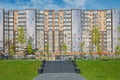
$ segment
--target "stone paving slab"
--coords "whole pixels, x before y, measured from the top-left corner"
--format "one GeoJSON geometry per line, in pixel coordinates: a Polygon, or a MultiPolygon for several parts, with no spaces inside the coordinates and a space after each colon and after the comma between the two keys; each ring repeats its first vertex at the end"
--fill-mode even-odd
{"type": "Polygon", "coordinates": [[[85,80],[80,74],[74,73],[44,73],[39,75],[34,79],[32,80],[85,80]]]}

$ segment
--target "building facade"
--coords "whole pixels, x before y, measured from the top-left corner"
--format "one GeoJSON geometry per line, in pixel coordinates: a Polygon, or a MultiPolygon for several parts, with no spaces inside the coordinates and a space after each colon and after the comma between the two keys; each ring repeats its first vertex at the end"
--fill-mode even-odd
{"type": "Polygon", "coordinates": [[[112,12],[112,21],[113,19],[112,24],[113,28],[112,26],[112,32],[113,36],[112,38],[112,42],[113,46],[112,44],[113,50],[113,52],[115,52],[115,48],[117,44],[120,45],[120,32],[118,31],[118,27],[120,27],[120,9],[113,9],[112,12]]]}
{"type": "Polygon", "coordinates": [[[111,22],[112,24],[111,10],[83,10],[82,17],[82,42],[85,42],[84,51],[87,52],[92,51],[96,51],[96,49],[93,43],[92,42],[92,31],[94,27],[94,26],[98,27],[100,34],[100,43],[101,51],[113,52],[112,51],[112,27],[111,22]]]}
{"type": "MultiPolygon", "coordinates": [[[[36,9],[16,10],[12,10],[0,9],[0,50],[7,51],[9,50],[10,44],[8,43],[12,43],[16,46],[19,46],[18,45],[17,37],[18,31],[18,30],[20,27],[24,27],[24,29],[26,37],[25,37],[27,41],[31,38],[32,38],[32,43],[33,49],[37,49],[41,51],[45,51],[45,46],[48,45],[49,47],[49,51],[52,52],[59,52],[62,50],[61,47],[64,44],[66,44],[68,49],[67,48],[67,52],[79,52],[81,51],[80,44],[83,43],[85,44],[83,50],[84,48],[84,52],[96,51],[96,49],[93,45],[92,40],[92,30],[94,26],[98,27],[98,28],[100,32],[100,43],[101,51],[106,52],[115,52],[115,48],[117,44],[120,44],[119,40],[118,39],[120,35],[118,28],[120,25],[120,9],[99,10],[83,10],[79,9],[63,10],[42,10],[36,9]]],[[[16,47],[15,50],[17,51],[19,49],[16,47]]]]}

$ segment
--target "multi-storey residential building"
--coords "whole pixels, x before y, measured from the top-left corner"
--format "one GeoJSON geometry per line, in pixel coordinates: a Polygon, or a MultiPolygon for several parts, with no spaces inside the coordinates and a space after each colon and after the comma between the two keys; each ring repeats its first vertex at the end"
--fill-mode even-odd
{"type": "Polygon", "coordinates": [[[91,49],[91,51],[95,51],[96,49],[94,45],[93,47],[92,38],[92,31],[94,26],[98,27],[98,28],[100,32],[100,46],[102,51],[104,51],[111,52],[112,50],[112,42],[111,40],[112,36],[111,32],[112,32],[111,26],[112,28],[111,24],[112,22],[111,18],[112,20],[111,15],[111,10],[83,10],[82,13],[82,23],[83,21],[82,26],[82,42],[85,42],[86,47],[85,45],[84,50],[84,51],[89,52],[91,49]]]}
{"type": "MultiPolygon", "coordinates": [[[[9,47],[10,47],[9,43],[13,43],[16,46],[18,46],[17,39],[18,30],[20,27],[24,27],[24,29],[26,36],[26,40],[29,40],[29,38],[32,38],[32,44],[34,49],[38,49],[42,51],[46,50],[45,49],[45,45],[48,45],[49,47],[49,51],[52,52],[60,52],[62,44],[66,44],[68,48],[67,51],[70,52],[79,52],[81,51],[80,44],[84,42],[85,43],[84,50],[85,52],[96,51],[96,49],[93,45],[92,40],[92,30],[94,26],[97,26],[100,32],[100,46],[102,51],[109,52],[114,52],[115,50],[116,45],[119,44],[119,40],[118,39],[120,35],[118,31],[118,27],[120,26],[120,9],[104,10],[83,10],[79,9],[63,10],[42,10],[36,9],[16,10],[10,10],[0,9],[0,50],[7,51],[8,51],[9,47]]],[[[18,50],[18,48],[14,49],[17,50],[18,50]]]]}
{"type": "Polygon", "coordinates": [[[78,10],[72,10],[72,51],[75,52],[80,52],[80,45],[82,40],[82,36],[81,38],[82,34],[82,18],[81,14],[82,16],[82,12],[79,8],[78,10]]]}
{"type": "Polygon", "coordinates": [[[113,9],[112,12],[112,35],[113,33],[112,40],[112,46],[113,52],[115,52],[115,48],[117,44],[120,45],[120,32],[118,31],[118,27],[120,27],[120,9],[113,9]]]}
{"type": "Polygon", "coordinates": [[[49,51],[52,52],[59,52],[61,49],[62,44],[65,43],[67,45],[68,49],[68,50],[70,53],[72,48],[71,45],[72,47],[71,42],[71,35],[72,31],[70,30],[72,30],[71,23],[71,11],[69,10],[61,10],[57,11],[53,10],[43,10],[45,11],[39,10],[35,10],[37,11],[36,14],[36,21],[37,19],[36,23],[37,29],[36,28],[37,32],[37,48],[38,48],[43,51],[44,51],[45,45],[47,45],[48,43],[49,47],[49,51]]]}
{"type": "Polygon", "coordinates": [[[4,31],[3,26],[4,26],[3,23],[4,22],[3,19],[3,13],[4,15],[3,10],[0,10],[0,50],[3,50],[3,44],[4,46],[3,41],[4,43],[3,38],[3,29],[4,31]]]}

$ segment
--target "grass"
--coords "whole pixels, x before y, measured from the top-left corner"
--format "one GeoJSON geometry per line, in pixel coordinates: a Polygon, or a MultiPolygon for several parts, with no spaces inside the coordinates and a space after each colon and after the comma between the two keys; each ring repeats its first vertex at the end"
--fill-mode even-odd
{"type": "Polygon", "coordinates": [[[80,67],[81,73],[82,77],[83,76],[88,80],[120,80],[120,60],[111,60],[105,61],[95,60],[97,61],[91,60],[86,61],[84,60],[80,60],[82,61],[78,60],[76,62],[79,69],[80,67]]]}
{"type": "Polygon", "coordinates": [[[34,77],[36,77],[38,73],[37,74],[37,70],[40,66],[40,61],[29,61],[15,60],[0,60],[0,80],[33,80],[34,77]]]}
{"type": "MultiPolygon", "coordinates": [[[[81,71],[81,75],[85,77],[88,80],[120,80],[120,60],[110,60],[106,61],[94,60],[77,60],[76,62],[81,71]]],[[[20,60],[0,60],[0,80],[34,80],[32,79],[38,75],[37,70],[40,66],[40,61],[20,60]]]]}

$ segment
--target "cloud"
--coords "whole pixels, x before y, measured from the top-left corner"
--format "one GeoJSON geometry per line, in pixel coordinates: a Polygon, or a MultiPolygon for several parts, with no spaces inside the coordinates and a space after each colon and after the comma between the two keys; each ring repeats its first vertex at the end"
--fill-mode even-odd
{"type": "Polygon", "coordinates": [[[10,9],[23,9],[30,8],[45,9],[64,9],[79,8],[85,8],[86,2],[86,0],[14,0],[14,3],[11,3],[10,0],[8,0],[7,4],[1,1],[0,2],[0,7],[10,9]]]}
{"type": "Polygon", "coordinates": [[[39,1],[38,0],[31,0],[30,4],[32,4],[34,8],[34,6],[40,6],[40,5],[43,6],[44,9],[49,9],[50,8],[51,9],[51,8],[54,8],[54,9],[71,9],[71,8],[85,8],[86,0],[61,0],[60,2],[59,0],[39,0],[39,1]],[[56,2],[58,2],[56,5],[56,2]],[[59,1],[59,2],[58,1],[59,1]]]}
{"type": "Polygon", "coordinates": [[[34,8],[45,9],[60,9],[60,5],[55,3],[55,0],[32,0],[27,4],[30,6],[34,8]]]}
{"type": "Polygon", "coordinates": [[[66,7],[75,8],[85,8],[86,2],[86,0],[63,0],[66,4],[65,3],[66,7]]]}
{"type": "Polygon", "coordinates": [[[0,8],[11,9],[17,9],[18,8],[17,5],[13,4],[0,2],[0,8]]]}

